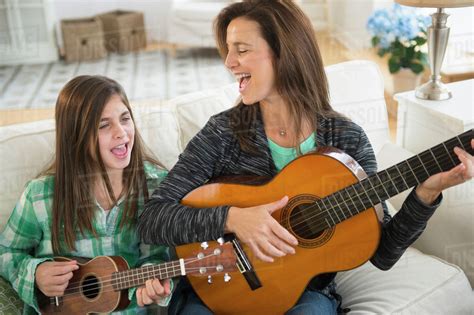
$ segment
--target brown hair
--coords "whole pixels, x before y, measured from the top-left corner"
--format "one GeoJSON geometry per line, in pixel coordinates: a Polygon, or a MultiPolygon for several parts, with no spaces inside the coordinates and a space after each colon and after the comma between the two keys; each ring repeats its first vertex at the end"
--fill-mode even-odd
{"type": "MultiPolygon", "coordinates": [[[[261,34],[272,50],[274,55],[275,82],[277,91],[289,106],[289,112],[295,124],[295,131],[297,135],[301,133],[303,119],[307,118],[312,125],[313,130],[317,130],[317,116],[340,116],[331,108],[329,100],[329,89],[322,60],[313,29],[310,21],[298,6],[290,0],[250,0],[232,4],[223,9],[214,22],[214,29],[218,48],[222,58],[226,58],[228,51],[226,40],[228,26],[232,20],[241,17],[259,23],[261,34]]],[[[258,106],[247,106],[240,101],[231,113],[231,126],[241,146],[244,151],[257,152],[250,144],[249,139],[255,135],[254,125],[258,112],[258,106]]]]}
{"type": "MultiPolygon", "coordinates": [[[[52,228],[51,226],[53,252],[59,255],[63,240],[68,250],[75,250],[76,233],[77,229],[84,235],[87,230],[97,236],[93,227],[94,211],[96,207],[93,189],[94,181],[99,173],[105,185],[111,201],[117,203],[111,184],[99,151],[98,140],[98,132],[101,115],[106,104],[112,95],[118,95],[129,111],[133,122],[134,120],[130,105],[123,89],[116,81],[102,76],[90,76],[84,75],[72,79],[61,90],[56,103],[55,113],[56,127],[56,153],[52,164],[43,174],[53,174],[55,179],[52,212],[52,228]]],[[[121,220],[120,226],[135,224],[139,195],[142,194],[146,200],[148,195],[143,165],[144,159],[157,164],[156,160],[147,154],[142,140],[135,126],[135,137],[129,165],[124,169],[123,180],[123,194],[125,205],[124,214],[121,220]]]]}

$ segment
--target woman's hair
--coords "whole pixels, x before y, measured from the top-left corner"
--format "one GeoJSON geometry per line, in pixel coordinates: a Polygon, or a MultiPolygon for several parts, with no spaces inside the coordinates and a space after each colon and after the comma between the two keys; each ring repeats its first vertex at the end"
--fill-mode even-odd
{"type": "MultiPolygon", "coordinates": [[[[228,51],[227,42],[227,29],[232,20],[240,17],[255,22],[259,25],[261,34],[272,50],[274,57],[275,83],[277,91],[289,106],[289,112],[295,124],[295,131],[297,135],[301,133],[303,119],[306,118],[312,125],[313,130],[317,130],[317,116],[332,116],[339,115],[330,107],[328,85],[322,60],[312,25],[308,18],[297,5],[290,0],[249,0],[229,5],[221,11],[214,23],[214,29],[218,48],[222,58],[226,58],[228,51]]],[[[241,101],[231,112],[231,126],[241,146],[244,151],[256,152],[249,141],[255,134],[255,122],[258,112],[258,106],[246,106],[241,101]]]]}
{"type": "MultiPolygon", "coordinates": [[[[53,253],[59,254],[64,242],[68,250],[75,250],[76,234],[78,230],[84,235],[87,230],[95,236],[97,231],[93,228],[94,212],[96,208],[94,192],[94,184],[96,179],[101,177],[110,198],[116,204],[117,202],[106,169],[99,150],[98,136],[99,124],[105,105],[112,96],[118,95],[129,111],[132,119],[134,120],[130,105],[122,87],[115,81],[102,76],[92,76],[84,75],[72,79],[61,90],[56,103],[55,113],[56,127],[56,153],[53,162],[43,175],[48,174],[54,175],[54,193],[52,209],[52,225],[51,229],[53,253]]],[[[145,150],[143,142],[135,126],[135,136],[129,165],[124,169],[122,197],[125,203],[124,214],[121,219],[120,226],[135,224],[139,195],[148,198],[143,162],[147,160],[157,163],[145,150]]]]}

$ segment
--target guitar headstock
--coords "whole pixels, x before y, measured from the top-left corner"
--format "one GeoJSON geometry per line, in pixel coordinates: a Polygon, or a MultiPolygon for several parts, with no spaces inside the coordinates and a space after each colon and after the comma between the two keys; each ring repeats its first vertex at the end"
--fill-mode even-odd
{"type": "Polygon", "coordinates": [[[201,247],[203,248],[199,251],[194,253],[195,256],[184,259],[185,269],[187,275],[202,276],[208,276],[209,281],[212,282],[210,276],[216,274],[225,273],[224,280],[229,277],[226,273],[237,271],[237,260],[232,243],[229,242],[223,243],[212,242],[208,245],[206,241],[201,247]]]}

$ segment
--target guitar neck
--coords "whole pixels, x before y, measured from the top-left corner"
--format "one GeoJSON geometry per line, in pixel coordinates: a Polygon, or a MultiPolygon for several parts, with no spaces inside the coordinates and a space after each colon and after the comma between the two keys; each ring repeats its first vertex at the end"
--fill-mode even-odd
{"type": "Polygon", "coordinates": [[[447,171],[460,163],[460,162],[453,150],[457,146],[472,154],[474,154],[470,144],[474,134],[474,129],[471,129],[432,148],[418,154],[385,170],[381,171],[366,178],[357,183],[336,192],[317,201],[316,205],[319,211],[326,210],[323,220],[328,228],[335,225],[383,201],[423,182],[429,177],[437,173],[447,171]]]}
{"type": "Polygon", "coordinates": [[[144,284],[147,280],[152,279],[165,279],[177,277],[183,275],[181,268],[180,260],[154,265],[149,265],[138,268],[128,270],[120,272],[115,272],[112,276],[112,284],[113,288],[117,291],[140,286],[144,284]]]}

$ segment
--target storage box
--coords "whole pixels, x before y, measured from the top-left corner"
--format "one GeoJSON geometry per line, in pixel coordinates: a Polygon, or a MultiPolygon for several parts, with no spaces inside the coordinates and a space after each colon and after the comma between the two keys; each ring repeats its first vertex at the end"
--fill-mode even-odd
{"type": "Polygon", "coordinates": [[[144,18],[143,13],[139,12],[131,11],[116,10],[111,12],[105,13],[97,16],[103,23],[105,43],[106,49],[111,52],[115,52],[124,53],[141,49],[146,47],[146,34],[144,24],[144,18]]]}
{"type": "Polygon", "coordinates": [[[102,58],[108,54],[104,44],[104,34],[101,20],[95,17],[91,18],[75,19],[61,20],[61,28],[63,37],[64,45],[65,59],[67,62],[92,60],[102,58]]]}

